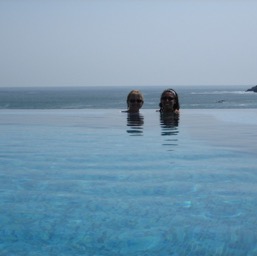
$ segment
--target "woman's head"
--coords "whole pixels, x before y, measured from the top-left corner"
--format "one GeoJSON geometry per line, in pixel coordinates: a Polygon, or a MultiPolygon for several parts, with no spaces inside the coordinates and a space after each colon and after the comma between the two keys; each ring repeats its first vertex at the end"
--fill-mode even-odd
{"type": "Polygon", "coordinates": [[[161,113],[162,112],[174,112],[179,111],[180,107],[178,95],[175,90],[171,89],[167,89],[163,91],[160,98],[160,102],[159,104],[161,113]]]}
{"type": "Polygon", "coordinates": [[[128,111],[131,112],[138,112],[141,107],[142,107],[144,103],[144,99],[142,93],[138,90],[133,90],[128,94],[127,99],[127,103],[128,111]]]}

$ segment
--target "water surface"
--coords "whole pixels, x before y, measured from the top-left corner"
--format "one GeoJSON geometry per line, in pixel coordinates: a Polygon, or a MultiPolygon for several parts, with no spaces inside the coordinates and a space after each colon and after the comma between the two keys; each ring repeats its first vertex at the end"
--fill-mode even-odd
{"type": "Polygon", "coordinates": [[[182,110],[179,120],[175,118],[161,118],[158,112],[152,109],[142,110],[140,115],[128,115],[116,109],[80,110],[0,110],[0,174],[1,178],[0,211],[0,255],[7,255],[234,255],[257,255],[256,213],[257,209],[256,132],[257,109],[209,110],[182,110]]]}

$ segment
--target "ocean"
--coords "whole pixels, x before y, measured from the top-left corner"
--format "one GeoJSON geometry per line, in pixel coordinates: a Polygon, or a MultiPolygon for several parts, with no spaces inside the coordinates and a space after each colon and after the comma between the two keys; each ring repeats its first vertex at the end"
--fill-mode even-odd
{"type": "MultiPolygon", "coordinates": [[[[139,89],[144,95],[145,101],[142,109],[158,109],[159,100],[161,92],[168,87],[158,86],[130,87],[123,87],[100,86],[96,87],[67,87],[21,88],[0,88],[0,109],[126,109],[126,97],[130,90],[135,89],[139,89]]],[[[173,86],[179,95],[180,103],[182,109],[234,109],[257,108],[257,93],[251,92],[245,92],[250,86],[173,86]]]]}
{"type": "Polygon", "coordinates": [[[257,94],[244,92],[249,88],[239,87],[179,87],[174,89],[178,91],[182,110],[179,117],[164,117],[157,112],[160,94],[165,87],[145,87],[139,88],[145,96],[145,103],[139,115],[120,112],[126,108],[126,97],[132,87],[108,87],[62,88],[0,88],[0,256],[43,256],[47,255],[76,256],[157,256],[211,256],[253,256],[257,255],[257,226],[256,222],[257,202],[257,143],[257,94]]]}

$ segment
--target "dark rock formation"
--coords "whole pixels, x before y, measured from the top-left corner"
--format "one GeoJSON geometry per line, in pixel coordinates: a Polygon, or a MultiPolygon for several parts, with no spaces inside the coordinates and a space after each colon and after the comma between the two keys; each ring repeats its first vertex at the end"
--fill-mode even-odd
{"type": "Polygon", "coordinates": [[[251,88],[246,90],[246,92],[249,91],[257,92],[257,85],[251,88]]]}

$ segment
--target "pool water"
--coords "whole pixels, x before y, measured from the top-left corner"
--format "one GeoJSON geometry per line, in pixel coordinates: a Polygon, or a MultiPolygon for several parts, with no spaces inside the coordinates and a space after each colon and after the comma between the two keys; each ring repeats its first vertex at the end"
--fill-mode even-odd
{"type": "Polygon", "coordinates": [[[0,255],[112,255],[234,255],[257,255],[257,143],[257,110],[182,110],[179,118],[160,118],[160,114],[151,109],[143,110],[140,115],[129,115],[116,109],[100,110],[76,110],[0,110],[0,174],[1,178],[0,195],[0,255]]]}

